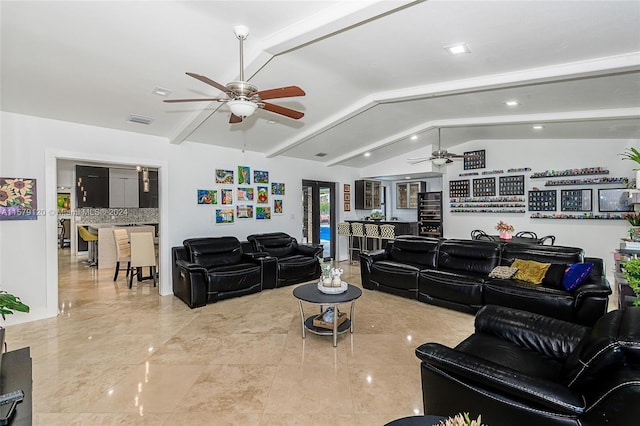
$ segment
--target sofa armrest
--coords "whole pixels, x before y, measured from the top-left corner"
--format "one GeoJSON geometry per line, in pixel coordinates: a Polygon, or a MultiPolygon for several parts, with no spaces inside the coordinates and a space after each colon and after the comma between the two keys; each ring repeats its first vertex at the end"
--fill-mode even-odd
{"type": "Polygon", "coordinates": [[[323,249],[323,245],[319,244],[299,244],[297,247],[297,253],[305,256],[316,257],[322,257],[323,249]]]}
{"type": "Polygon", "coordinates": [[[527,375],[515,370],[494,363],[476,356],[449,348],[437,343],[426,343],[417,348],[415,352],[417,357],[425,364],[454,376],[461,380],[472,382],[479,386],[504,394],[508,398],[514,398],[528,401],[548,408],[563,414],[574,415],[582,413],[585,408],[585,402],[581,396],[563,385],[527,375]]]}
{"type": "Polygon", "coordinates": [[[491,305],[487,305],[478,312],[475,319],[475,328],[476,332],[492,335],[551,358],[563,360],[567,358],[575,349],[590,329],[584,326],[537,314],[505,307],[491,305]]]}
{"type": "Polygon", "coordinates": [[[379,261],[387,259],[386,250],[377,250],[379,251],[364,252],[360,252],[359,257],[360,261],[361,281],[363,288],[368,289],[372,289],[370,278],[372,263],[379,261]]]}
{"type": "Polygon", "coordinates": [[[191,308],[195,308],[207,305],[208,277],[208,273],[205,267],[183,260],[175,260],[177,277],[174,280],[174,286],[173,290],[175,295],[185,302],[191,308]]]}
{"type": "Polygon", "coordinates": [[[261,268],[261,278],[262,290],[276,288],[277,276],[277,265],[278,261],[276,257],[269,256],[269,253],[263,252],[257,252],[253,253],[244,253],[242,257],[245,261],[259,265],[261,268]]]}
{"type": "Polygon", "coordinates": [[[246,262],[257,263],[260,259],[265,258],[269,258],[270,254],[266,252],[256,252],[246,253],[246,252],[242,254],[242,260],[246,262]]]}

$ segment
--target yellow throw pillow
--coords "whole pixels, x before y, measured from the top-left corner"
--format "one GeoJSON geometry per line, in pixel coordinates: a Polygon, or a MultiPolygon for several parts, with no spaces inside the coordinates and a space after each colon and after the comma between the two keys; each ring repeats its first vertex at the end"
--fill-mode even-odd
{"type": "Polygon", "coordinates": [[[518,269],[513,279],[515,279],[527,282],[536,285],[540,285],[551,264],[527,260],[516,259],[511,266],[518,269]]]}

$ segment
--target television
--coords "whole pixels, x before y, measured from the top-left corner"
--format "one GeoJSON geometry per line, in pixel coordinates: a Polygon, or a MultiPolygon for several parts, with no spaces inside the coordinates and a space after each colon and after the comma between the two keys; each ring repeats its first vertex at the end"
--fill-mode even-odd
{"type": "Polygon", "coordinates": [[[633,206],[630,202],[629,194],[629,190],[624,188],[619,188],[615,189],[598,189],[599,209],[600,212],[631,212],[634,210],[633,206]]]}

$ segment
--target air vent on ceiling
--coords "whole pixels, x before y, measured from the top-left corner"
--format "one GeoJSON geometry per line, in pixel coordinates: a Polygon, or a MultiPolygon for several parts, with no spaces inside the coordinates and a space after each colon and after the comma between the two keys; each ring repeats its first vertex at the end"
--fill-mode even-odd
{"type": "Polygon", "coordinates": [[[323,157],[327,155],[327,153],[320,152],[320,153],[315,154],[315,156],[319,157],[323,157]]]}
{"type": "Polygon", "coordinates": [[[151,124],[154,120],[153,118],[146,117],[138,115],[132,114],[129,118],[129,122],[130,122],[147,125],[151,124]]]}

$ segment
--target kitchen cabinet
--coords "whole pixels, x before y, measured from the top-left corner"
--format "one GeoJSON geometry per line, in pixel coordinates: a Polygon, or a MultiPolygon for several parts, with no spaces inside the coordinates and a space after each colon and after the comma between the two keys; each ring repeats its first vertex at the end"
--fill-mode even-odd
{"type": "Polygon", "coordinates": [[[396,184],[396,209],[416,209],[418,206],[418,193],[426,191],[426,182],[403,182],[396,184]]]}
{"type": "Polygon", "coordinates": [[[372,180],[357,180],[355,183],[355,209],[364,210],[378,209],[381,208],[381,182],[372,180]]]}
{"type": "Polygon", "coordinates": [[[90,207],[91,208],[109,208],[109,169],[105,167],[87,166],[76,165],[76,202],[78,208],[90,207]]]}
{"type": "Polygon", "coordinates": [[[139,173],[135,170],[111,168],[109,170],[109,208],[135,208],[139,207],[139,186],[138,177],[139,173]]]}
{"type": "Polygon", "coordinates": [[[418,195],[418,223],[419,227],[417,235],[433,237],[443,237],[442,206],[442,191],[436,192],[420,192],[418,195]]]}
{"type": "Polygon", "coordinates": [[[158,194],[159,190],[158,179],[158,170],[149,170],[149,191],[144,193],[144,185],[141,173],[138,182],[139,204],[139,208],[158,208],[158,194]]]}

